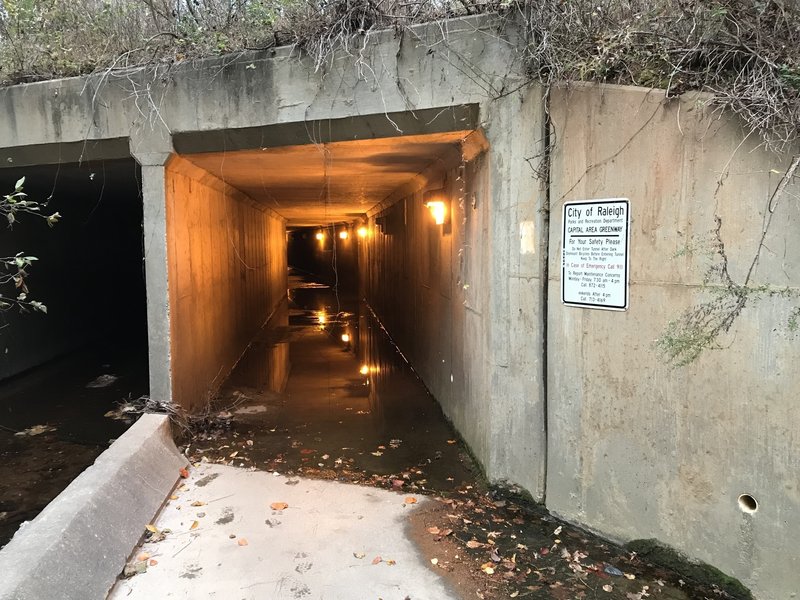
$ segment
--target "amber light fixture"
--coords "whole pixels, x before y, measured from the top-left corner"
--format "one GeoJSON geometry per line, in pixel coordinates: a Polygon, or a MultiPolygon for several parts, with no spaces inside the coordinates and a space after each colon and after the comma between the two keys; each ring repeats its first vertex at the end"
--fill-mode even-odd
{"type": "Polygon", "coordinates": [[[438,200],[428,201],[425,205],[430,211],[435,223],[438,225],[444,225],[446,218],[446,206],[445,202],[438,200]]]}
{"type": "Polygon", "coordinates": [[[447,195],[445,189],[429,190],[424,195],[424,205],[429,210],[436,225],[445,225],[444,232],[448,233],[447,229],[450,222],[450,208],[447,195]]]}
{"type": "Polygon", "coordinates": [[[320,231],[315,234],[315,236],[316,240],[321,241],[323,241],[325,236],[323,232],[320,231]]]}
{"type": "Polygon", "coordinates": [[[362,226],[358,228],[357,232],[359,237],[364,238],[368,235],[369,231],[366,226],[362,226]]]}
{"type": "Polygon", "coordinates": [[[339,238],[343,240],[346,240],[349,236],[349,235],[347,230],[343,230],[339,232],[339,238]]]}
{"type": "Polygon", "coordinates": [[[342,342],[347,343],[351,342],[350,341],[350,335],[347,333],[345,333],[341,335],[341,338],[342,342]]]}

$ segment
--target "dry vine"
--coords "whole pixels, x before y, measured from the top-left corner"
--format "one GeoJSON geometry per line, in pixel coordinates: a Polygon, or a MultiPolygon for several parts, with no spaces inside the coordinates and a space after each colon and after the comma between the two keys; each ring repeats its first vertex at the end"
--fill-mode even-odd
{"type": "Polygon", "coordinates": [[[663,88],[669,97],[691,89],[712,92],[714,103],[738,113],[772,150],[784,150],[797,139],[800,128],[800,7],[795,0],[431,0],[33,0],[0,0],[0,79],[8,84],[74,75],[171,64],[198,57],[292,44],[307,51],[317,69],[326,69],[338,51],[359,57],[370,33],[380,30],[406,31],[410,26],[450,17],[493,12],[515,27],[523,26],[527,43],[518,48],[532,79],[545,83],[574,80],[624,83],[663,88]]]}

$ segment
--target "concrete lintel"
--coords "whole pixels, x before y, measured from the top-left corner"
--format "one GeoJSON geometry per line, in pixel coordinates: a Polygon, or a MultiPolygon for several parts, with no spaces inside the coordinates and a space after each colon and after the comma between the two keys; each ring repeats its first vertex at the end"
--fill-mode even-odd
{"type": "Polygon", "coordinates": [[[475,104],[465,104],[412,111],[358,115],[345,118],[287,123],[264,126],[199,132],[175,133],[173,137],[175,150],[182,154],[188,154],[300,145],[312,143],[325,143],[450,132],[476,129],[479,125],[479,106],[475,104]]]}
{"type": "Polygon", "coordinates": [[[39,165],[81,163],[102,160],[124,159],[130,157],[128,138],[110,138],[98,140],[85,140],[81,142],[41,144],[3,148],[0,158],[0,168],[16,168],[39,165]]]}
{"type": "Polygon", "coordinates": [[[179,469],[188,463],[173,444],[168,416],[146,413],[30,523],[19,530],[14,537],[0,552],[0,600],[38,600],[49,598],[84,600],[88,598],[104,598],[122,570],[129,554],[179,478],[179,469]]]}

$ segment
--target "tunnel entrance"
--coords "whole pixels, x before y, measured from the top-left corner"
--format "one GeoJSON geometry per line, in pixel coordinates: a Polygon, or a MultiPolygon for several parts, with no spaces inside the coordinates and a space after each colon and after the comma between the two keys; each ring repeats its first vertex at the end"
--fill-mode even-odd
{"type": "MultiPolygon", "coordinates": [[[[377,312],[388,307],[417,315],[426,301],[411,295],[408,305],[385,302],[384,277],[369,258],[393,246],[402,279],[437,278],[450,269],[453,228],[437,221],[428,205],[432,198],[447,207],[465,191],[464,142],[471,130],[444,133],[181,155],[167,164],[167,231],[176,231],[170,246],[173,308],[171,325],[175,400],[184,406],[209,406],[224,427],[201,432],[190,444],[194,459],[360,483],[369,482],[406,490],[452,490],[475,482],[475,467],[431,392],[389,335],[377,312]],[[185,358],[180,350],[203,339],[229,340],[231,332],[199,334],[196,328],[211,329],[198,318],[228,319],[229,308],[218,304],[216,314],[206,301],[199,302],[202,262],[213,272],[206,278],[245,286],[235,305],[255,307],[250,323],[267,322],[246,345],[248,350],[231,362],[230,374],[197,386],[211,371],[199,375],[197,355],[206,353],[193,348],[185,358]],[[268,254],[249,247],[247,240],[232,233],[243,211],[251,215],[260,230],[275,235],[271,222],[281,220],[280,249],[273,241],[257,242],[268,254]],[[209,256],[223,254],[219,265],[199,256],[201,242],[188,235],[206,228],[199,198],[209,198],[209,225],[223,230],[206,238],[209,256]],[[414,262],[412,245],[419,244],[430,252],[422,265],[414,262]],[[267,290],[250,297],[249,289],[267,290]]],[[[440,284],[425,281],[421,283],[441,296],[440,284]]],[[[438,361],[450,376],[450,358],[438,361]]],[[[414,335],[407,331],[401,337],[411,342],[414,335]]],[[[231,360],[218,352],[217,361],[231,360]]]]}
{"type": "Polygon", "coordinates": [[[25,177],[24,191],[29,197],[47,205],[47,213],[60,212],[60,222],[50,229],[43,221],[24,214],[0,238],[3,257],[21,252],[38,258],[28,277],[29,297],[47,305],[47,314],[8,312],[0,313],[0,480],[0,545],[5,544],[21,522],[32,518],[102,452],[131,423],[107,417],[122,400],[148,394],[147,324],[143,261],[141,179],[139,166],[131,159],[1,169],[0,193],[10,193],[18,179],[25,177]]]}

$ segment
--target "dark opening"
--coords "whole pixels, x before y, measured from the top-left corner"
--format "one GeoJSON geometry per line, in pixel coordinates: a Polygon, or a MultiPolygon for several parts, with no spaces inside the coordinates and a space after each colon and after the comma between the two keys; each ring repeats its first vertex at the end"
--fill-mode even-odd
{"type": "Polygon", "coordinates": [[[59,212],[62,219],[51,229],[44,220],[21,214],[17,223],[0,234],[0,253],[6,257],[20,252],[37,257],[28,277],[29,297],[47,305],[47,314],[10,312],[0,313],[0,476],[0,545],[5,544],[21,522],[32,518],[130,424],[104,416],[126,398],[148,393],[147,335],[143,253],[140,171],[133,159],[0,169],[0,193],[11,193],[18,178],[25,177],[24,191],[31,199],[47,203],[46,213],[59,212]]]}

